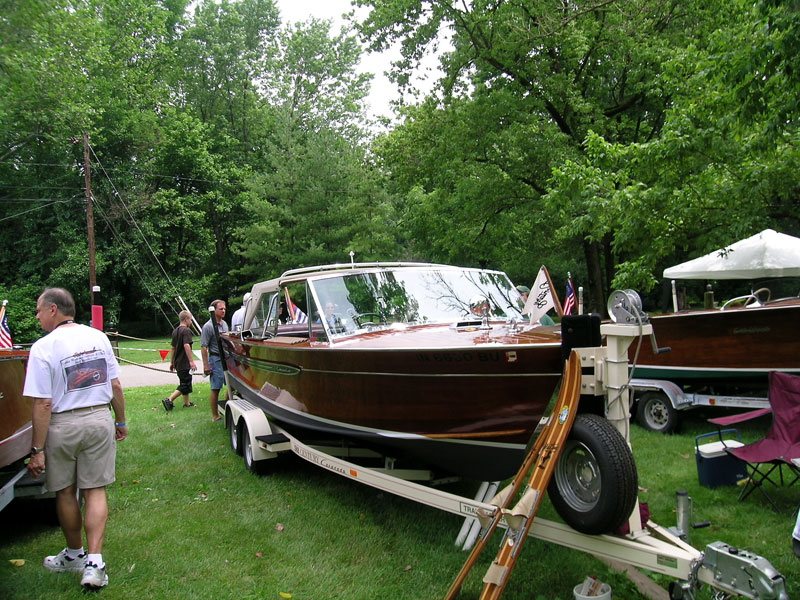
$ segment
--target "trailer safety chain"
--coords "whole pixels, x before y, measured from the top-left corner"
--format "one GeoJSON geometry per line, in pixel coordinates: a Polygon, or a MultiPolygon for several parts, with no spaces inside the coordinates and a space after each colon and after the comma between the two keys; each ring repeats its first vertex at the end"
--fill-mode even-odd
{"type": "Polygon", "coordinates": [[[698,578],[698,572],[702,564],[705,554],[703,551],[700,556],[694,559],[690,563],[690,570],[688,582],[693,590],[696,586],[699,590],[700,584],[698,578]]]}

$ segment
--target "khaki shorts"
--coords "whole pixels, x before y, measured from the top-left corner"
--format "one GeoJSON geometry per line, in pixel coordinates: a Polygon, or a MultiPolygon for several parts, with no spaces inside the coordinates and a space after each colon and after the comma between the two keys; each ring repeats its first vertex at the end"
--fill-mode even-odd
{"type": "Polygon", "coordinates": [[[80,489],[88,489],[106,486],[115,481],[115,465],[116,447],[114,422],[109,407],[105,406],[92,410],[52,414],[45,447],[45,465],[46,483],[49,490],[55,492],[74,484],[80,489]]]}

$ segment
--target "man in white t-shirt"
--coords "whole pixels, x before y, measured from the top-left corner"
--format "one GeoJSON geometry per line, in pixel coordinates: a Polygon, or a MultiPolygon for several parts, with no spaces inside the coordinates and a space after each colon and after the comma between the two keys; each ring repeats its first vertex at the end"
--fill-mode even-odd
{"type": "Polygon", "coordinates": [[[38,477],[44,470],[48,489],[56,493],[57,512],[67,545],[59,554],[44,558],[43,566],[53,572],[77,571],[82,573],[81,585],[89,589],[97,589],[107,585],[108,579],[102,557],[102,547],[108,514],[108,508],[105,487],[115,480],[116,441],[125,439],[127,432],[125,420],[123,391],[119,379],[119,367],[107,337],[100,331],[74,323],[75,305],[70,292],[60,288],[48,288],[37,298],[36,317],[46,335],[35,343],[30,349],[23,394],[33,398],[32,426],[32,448],[28,469],[33,477],[38,477]],[[85,515],[81,514],[78,489],[85,501],[85,515]],[[87,552],[82,545],[82,527],[86,534],[87,552]],[[115,413],[112,420],[109,404],[115,413]]]}
{"type": "Polygon", "coordinates": [[[231,331],[238,331],[243,329],[243,324],[247,306],[249,302],[251,297],[251,293],[247,292],[244,296],[242,306],[234,312],[231,318],[231,331]]]}

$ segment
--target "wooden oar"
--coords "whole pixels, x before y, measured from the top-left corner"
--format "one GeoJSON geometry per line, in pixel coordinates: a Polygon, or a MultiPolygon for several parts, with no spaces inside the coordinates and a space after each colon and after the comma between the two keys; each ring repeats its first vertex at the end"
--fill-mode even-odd
{"type": "Polygon", "coordinates": [[[484,586],[480,599],[487,600],[499,598],[508,580],[532,524],[575,418],[580,394],[581,371],[577,352],[573,350],[568,361],[557,403],[547,431],[543,431],[539,438],[546,437],[532,469],[528,483],[518,504],[510,511],[505,511],[508,527],[496,557],[483,580],[484,586]]]}
{"type": "Polygon", "coordinates": [[[535,463],[541,463],[540,456],[552,442],[554,437],[563,440],[569,432],[576,413],[581,375],[580,363],[577,352],[573,350],[566,365],[562,380],[562,385],[554,408],[547,424],[537,437],[519,469],[509,485],[495,497],[497,509],[493,514],[478,514],[482,527],[480,534],[467,558],[445,596],[445,600],[453,600],[457,595],[464,581],[504,515],[504,511],[511,503],[527,477],[528,472],[535,463]]]}

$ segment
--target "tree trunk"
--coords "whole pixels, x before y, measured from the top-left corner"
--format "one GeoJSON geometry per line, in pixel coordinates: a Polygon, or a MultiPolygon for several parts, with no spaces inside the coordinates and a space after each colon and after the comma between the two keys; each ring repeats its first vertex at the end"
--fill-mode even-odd
{"type": "Polygon", "coordinates": [[[605,316],[605,308],[602,263],[599,243],[590,241],[586,238],[583,238],[583,245],[587,268],[589,295],[588,308],[587,312],[595,312],[605,316]]]}

